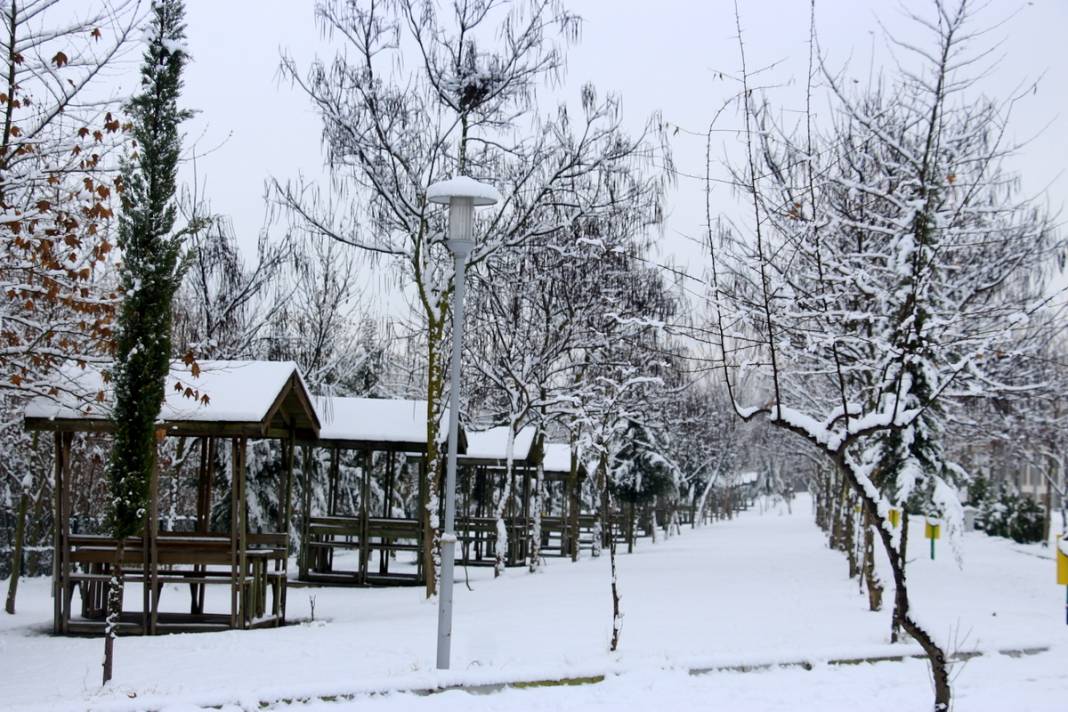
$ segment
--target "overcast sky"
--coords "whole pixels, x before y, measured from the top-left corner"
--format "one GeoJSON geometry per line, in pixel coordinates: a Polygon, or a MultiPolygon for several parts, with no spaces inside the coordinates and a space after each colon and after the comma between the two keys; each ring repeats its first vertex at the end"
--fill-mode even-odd
{"type": "MultiPolygon", "coordinates": [[[[272,175],[281,179],[321,175],[320,126],[306,99],[278,79],[279,52],[284,47],[305,67],[316,53],[328,53],[315,24],[311,0],[187,0],[189,46],[194,60],[187,73],[184,104],[201,112],[188,126],[187,144],[195,140],[202,155],[195,164],[215,211],[231,216],[243,247],[253,246],[264,219],[264,181],[272,175]]],[[[573,98],[586,80],[622,96],[626,120],[637,129],[651,112],[660,111],[665,121],[682,128],[673,140],[674,158],[681,174],[670,200],[670,216],[660,248],[661,259],[672,259],[699,275],[702,261],[701,249],[687,239],[701,236],[704,220],[703,185],[687,175],[704,173],[704,139],[699,136],[723,101],[736,91],[731,83],[717,78],[717,72],[737,73],[739,61],[732,0],[573,0],[570,5],[585,18],[581,42],[571,50],[563,95],[573,98]]],[[[1068,181],[1068,53],[1064,49],[1064,34],[1068,25],[1068,0],[987,0],[979,25],[1007,19],[990,37],[1002,41],[995,71],[979,85],[984,92],[999,96],[1039,79],[1036,91],[1021,104],[1014,117],[1013,132],[1018,139],[1034,137],[1013,166],[1020,171],[1025,191],[1048,191],[1053,208],[1063,205],[1068,181]]],[[[878,21],[907,37],[919,36],[895,0],[817,0],[817,22],[822,50],[829,63],[863,80],[869,73],[873,48],[879,64],[888,61],[878,21]]],[[[808,8],[807,0],[745,0],[739,4],[750,67],[780,62],[773,76],[777,82],[803,82],[807,64],[808,8]]],[[[733,196],[718,188],[716,206],[729,211],[733,196]]],[[[904,6],[928,12],[928,1],[904,2],[904,6]]],[[[737,128],[737,115],[724,117],[722,128],[737,128]]],[[[186,165],[185,178],[191,180],[191,166],[186,165]]]]}

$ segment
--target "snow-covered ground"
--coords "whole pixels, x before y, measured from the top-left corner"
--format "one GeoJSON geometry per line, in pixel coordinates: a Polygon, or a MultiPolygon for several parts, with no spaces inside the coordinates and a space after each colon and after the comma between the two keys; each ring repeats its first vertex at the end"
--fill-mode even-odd
{"type": "MultiPolygon", "coordinates": [[[[0,684],[6,709],[189,709],[201,704],[255,710],[263,700],[286,710],[409,709],[416,708],[490,710],[698,708],[732,710],[855,709],[859,700],[865,710],[925,709],[931,702],[930,682],[923,660],[843,666],[826,665],[831,659],[917,653],[916,646],[888,644],[889,610],[873,614],[847,573],[844,555],[828,550],[803,498],[791,514],[748,512],[734,520],[692,530],[655,545],[643,539],[636,553],[618,557],[625,618],[620,651],[608,653],[611,607],[607,556],[574,564],[554,558],[539,576],[515,569],[496,582],[488,569],[470,569],[470,592],[458,570],[452,672],[434,671],[436,606],[423,601],[419,589],[290,588],[289,618],[305,621],[282,629],[121,639],[117,642],[116,685],[106,691],[99,688],[101,640],[49,636],[51,608],[47,579],[22,582],[17,616],[0,616],[0,684]],[[459,684],[488,683],[606,675],[600,684],[500,691],[483,696],[455,690],[428,696],[377,693],[459,684]],[[813,662],[811,670],[794,667],[691,675],[689,670],[800,661],[813,662]],[[308,620],[314,597],[315,621],[308,620]]],[[[1056,585],[1049,551],[970,533],[963,538],[964,569],[959,569],[944,540],[931,562],[919,518],[912,521],[910,579],[916,608],[957,651],[986,651],[955,669],[956,710],[1062,710],[1068,708],[1068,628],[1065,624],[1065,588],[1056,585]],[[1014,658],[996,651],[1049,647],[1049,651],[1014,658]]],[[[176,589],[163,596],[180,603],[185,593],[176,589]]]]}

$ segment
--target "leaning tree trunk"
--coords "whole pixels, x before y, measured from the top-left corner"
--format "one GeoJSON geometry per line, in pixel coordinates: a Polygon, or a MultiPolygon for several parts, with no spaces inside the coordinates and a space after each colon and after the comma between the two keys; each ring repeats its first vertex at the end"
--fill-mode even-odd
{"type": "MultiPolygon", "coordinates": [[[[951,693],[948,665],[945,652],[925,629],[911,617],[906,577],[904,551],[905,538],[903,537],[901,550],[894,546],[890,529],[884,520],[876,519],[875,528],[889,560],[895,584],[895,613],[900,625],[923,649],[929,661],[935,689],[934,712],[946,712],[950,709],[951,693]]],[[[877,512],[877,502],[864,489],[859,480],[847,468],[843,452],[836,456],[837,463],[863,505],[871,514],[877,512]]],[[[902,525],[907,529],[907,519],[904,507],[902,507],[902,525]]]]}
{"type": "MultiPolygon", "coordinates": [[[[900,526],[902,527],[899,552],[900,559],[904,568],[907,557],[908,534],[909,530],[908,523],[909,521],[906,503],[901,503],[900,509],[901,513],[900,526]]],[[[900,607],[899,599],[895,596],[895,605],[891,621],[891,642],[895,643],[899,641],[902,624],[901,619],[904,612],[900,607]]]]}
{"type": "Polygon", "coordinates": [[[29,500],[28,493],[24,491],[20,496],[17,515],[11,566],[11,572],[5,606],[6,614],[15,614],[15,605],[18,583],[21,574],[23,549],[29,500]]]}
{"type": "Polygon", "coordinates": [[[103,684],[107,684],[112,679],[113,673],[114,651],[114,642],[121,616],[124,585],[124,578],[122,564],[124,557],[124,538],[119,538],[117,544],[111,578],[108,591],[107,614],[105,625],[105,638],[103,668],[103,684]]]}

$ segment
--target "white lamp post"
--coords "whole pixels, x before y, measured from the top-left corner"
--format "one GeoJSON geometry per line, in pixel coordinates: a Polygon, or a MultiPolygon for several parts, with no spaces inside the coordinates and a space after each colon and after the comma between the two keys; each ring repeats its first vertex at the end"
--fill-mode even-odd
{"type": "Polygon", "coordinates": [[[450,668],[455,546],[455,489],[458,441],[459,402],[465,285],[465,267],[467,258],[473,248],[473,207],[494,205],[501,198],[496,189],[465,176],[458,176],[451,179],[435,183],[428,187],[427,198],[430,202],[449,205],[449,228],[447,244],[454,259],[453,329],[450,377],[449,425],[446,479],[444,488],[445,504],[443,531],[440,539],[441,549],[441,569],[437,647],[437,669],[450,668]]]}

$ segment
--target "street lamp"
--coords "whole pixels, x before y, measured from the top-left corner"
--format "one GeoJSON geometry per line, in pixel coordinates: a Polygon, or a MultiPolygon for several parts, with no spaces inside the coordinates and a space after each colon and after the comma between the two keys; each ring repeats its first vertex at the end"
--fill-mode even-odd
{"type": "Polygon", "coordinates": [[[466,176],[458,176],[451,179],[435,183],[428,187],[427,198],[429,202],[449,205],[449,228],[447,245],[454,258],[453,328],[450,379],[449,425],[443,532],[440,539],[441,551],[441,577],[440,581],[437,650],[437,669],[450,669],[455,545],[455,492],[459,415],[459,395],[464,314],[465,266],[467,258],[473,248],[473,207],[493,205],[499,201],[500,195],[496,189],[466,176]]]}

